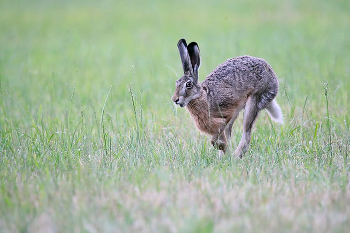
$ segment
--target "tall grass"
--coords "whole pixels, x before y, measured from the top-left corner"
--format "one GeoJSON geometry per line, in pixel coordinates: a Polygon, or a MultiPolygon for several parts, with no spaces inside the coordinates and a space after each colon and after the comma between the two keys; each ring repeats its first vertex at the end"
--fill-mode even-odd
{"type": "MultiPolygon", "coordinates": [[[[0,1],[0,232],[291,232],[346,232],[350,226],[349,153],[350,140],[349,95],[350,61],[348,55],[350,40],[350,7],[348,1],[258,1],[252,0],[239,2],[225,1],[212,3],[176,1],[38,1],[0,1]],[[200,81],[219,64],[228,58],[245,54],[265,58],[279,76],[280,90],[277,99],[284,113],[285,126],[272,124],[265,112],[261,114],[256,124],[249,153],[241,160],[228,155],[220,159],[206,136],[199,134],[185,110],[175,108],[170,99],[177,79],[181,76],[181,65],[176,45],[180,38],[198,42],[201,50],[202,61],[200,81]]],[[[238,117],[234,125],[231,149],[235,150],[242,133],[242,118],[238,117]]]]}

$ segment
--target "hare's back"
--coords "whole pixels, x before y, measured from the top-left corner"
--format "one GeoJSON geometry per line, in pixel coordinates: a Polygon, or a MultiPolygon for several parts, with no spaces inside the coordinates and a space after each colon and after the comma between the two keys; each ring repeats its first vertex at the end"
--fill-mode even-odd
{"type": "Polygon", "coordinates": [[[220,65],[203,81],[202,85],[206,88],[208,97],[212,109],[214,112],[218,106],[223,112],[227,109],[238,108],[242,107],[245,103],[247,97],[253,94],[259,95],[261,100],[261,108],[265,107],[276,95],[278,91],[278,81],[274,72],[269,64],[265,60],[249,56],[238,57],[229,59],[220,65]]]}
{"type": "Polygon", "coordinates": [[[272,83],[270,82],[277,78],[271,67],[265,60],[259,58],[248,56],[241,56],[233,58],[227,60],[214,69],[211,74],[209,74],[204,82],[210,86],[213,85],[228,85],[233,87],[236,89],[248,89],[256,87],[258,85],[272,83]]]}

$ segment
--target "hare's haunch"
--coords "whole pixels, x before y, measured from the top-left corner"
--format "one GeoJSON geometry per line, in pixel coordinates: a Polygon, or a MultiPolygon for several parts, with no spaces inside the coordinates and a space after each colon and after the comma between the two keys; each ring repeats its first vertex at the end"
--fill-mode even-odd
{"type": "Polygon", "coordinates": [[[223,152],[227,152],[227,143],[231,136],[232,125],[240,112],[244,107],[245,111],[243,125],[243,133],[242,138],[234,154],[241,158],[248,148],[250,143],[253,124],[257,117],[260,110],[266,109],[273,121],[283,124],[283,117],[281,109],[275,100],[278,90],[278,82],[277,77],[271,67],[265,60],[249,56],[243,56],[229,59],[212,71],[202,83],[198,82],[198,71],[200,67],[200,52],[197,43],[193,42],[187,46],[185,39],[181,39],[177,45],[180,53],[184,74],[180,79],[176,81],[176,88],[172,100],[182,107],[186,107],[193,118],[196,126],[199,130],[208,134],[212,135],[211,143],[215,147],[223,152]]]}

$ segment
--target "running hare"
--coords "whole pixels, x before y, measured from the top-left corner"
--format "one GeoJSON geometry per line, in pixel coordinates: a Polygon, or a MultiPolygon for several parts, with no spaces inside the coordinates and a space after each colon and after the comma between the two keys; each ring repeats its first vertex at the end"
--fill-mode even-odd
{"type": "Polygon", "coordinates": [[[227,143],[231,136],[232,125],[242,109],[245,109],[243,125],[243,133],[242,138],[234,154],[241,158],[248,148],[251,140],[251,133],[253,124],[257,117],[260,110],[266,109],[273,121],[283,124],[283,118],[281,109],[275,100],[278,90],[278,81],[276,75],[269,64],[265,60],[249,56],[243,56],[229,59],[220,65],[201,83],[198,80],[198,71],[200,67],[200,53],[199,48],[196,42],[192,42],[187,46],[186,41],[182,38],[177,44],[182,63],[184,74],[180,79],[176,81],[176,88],[172,100],[182,107],[186,107],[193,118],[196,126],[199,130],[208,134],[212,135],[211,144],[216,148],[225,153],[227,150],[227,143]]]}

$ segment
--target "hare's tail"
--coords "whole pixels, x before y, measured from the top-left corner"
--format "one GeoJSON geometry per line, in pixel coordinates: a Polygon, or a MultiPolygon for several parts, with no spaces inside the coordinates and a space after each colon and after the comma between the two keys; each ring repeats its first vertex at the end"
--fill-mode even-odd
{"type": "Polygon", "coordinates": [[[272,120],[281,124],[283,124],[283,116],[282,111],[280,107],[277,103],[275,99],[266,107],[266,109],[267,111],[272,120]]]}

